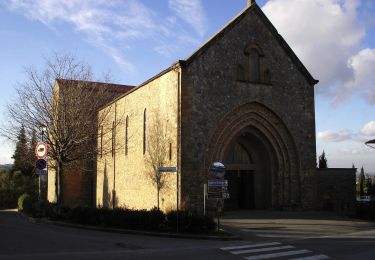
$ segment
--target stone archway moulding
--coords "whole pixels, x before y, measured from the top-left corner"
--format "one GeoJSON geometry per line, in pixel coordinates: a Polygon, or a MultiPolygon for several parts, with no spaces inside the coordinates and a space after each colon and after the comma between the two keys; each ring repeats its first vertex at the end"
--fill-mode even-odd
{"type": "Polygon", "coordinates": [[[274,173],[272,184],[272,203],[273,207],[282,207],[299,206],[301,201],[300,166],[297,149],[293,138],[288,129],[280,117],[270,109],[261,103],[256,102],[252,102],[240,106],[225,115],[222,119],[216,126],[210,137],[206,149],[203,172],[206,174],[211,163],[215,161],[222,161],[224,158],[224,154],[230,142],[245,128],[252,127],[256,129],[261,133],[271,146],[274,151],[277,163],[277,172],[274,173]]]}

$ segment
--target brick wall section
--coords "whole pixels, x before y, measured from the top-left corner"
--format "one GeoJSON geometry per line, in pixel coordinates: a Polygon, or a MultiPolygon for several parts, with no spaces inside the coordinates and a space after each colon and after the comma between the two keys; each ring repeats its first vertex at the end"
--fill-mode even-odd
{"type": "Polygon", "coordinates": [[[356,192],[355,188],[356,182],[356,168],[329,168],[327,169],[316,169],[317,183],[317,209],[322,210],[326,210],[341,211],[350,212],[354,210],[356,197],[356,192]]]}
{"type": "Polygon", "coordinates": [[[189,60],[183,71],[182,98],[182,174],[186,177],[182,187],[185,203],[194,208],[201,209],[203,201],[202,189],[207,170],[204,166],[206,159],[205,154],[210,144],[210,138],[226,115],[240,106],[254,102],[261,104],[273,111],[283,122],[293,138],[297,151],[297,156],[291,159],[290,163],[295,164],[299,171],[298,175],[300,179],[290,181],[294,183],[300,183],[302,191],[300,208],[310,208],[314,207],[316,153],[315,145],[314,84],[302,71],[299,65],[278,39],[279,35],[273,31],[273,27],[263,18],[259,7],[250,8],[238,19],[198,52],[189,60]],[[259,84],[237,81],[237,65],[246,63],[245,48],[250,42],[260,46],[264,54],[262,66],[269,69],[271,74],[271,84],[259,84]]]}
{"type": "MultiPolygon", "coordinates": [[[[87,159],[87,160],[82,159],[75,161],[68,165],[64,165],[63,196],[64,204],[70,206],[91,206],[95,205],[96,177],[96,158],[92,158],[91,160],[87,159]]],[[[55,83],[54,90],[58,103],[58,97],[60,89],[65,88],[81,88],[82,92],[87,91],[90,93],[96,89],[104,93],[98,103],[96,109],[104,105],[130,90],[134,87],[131,86],[115,84],[95,82],[58,79],[55,83]]],[[[48,201],[53,202],[57,201],[56,194],[56,173],[52,166],[56,163],[52,160],[48,160],[48,164],[47,197],[48,201]]],[[[92,127],[97,128],[97,117],[92,117],[92,127]]],[[[96,142],[93,146],[92,150],[95,150],[96,142]]],[[[82,106],[86,106],[88,104],[82,104],[82,106]]]]}

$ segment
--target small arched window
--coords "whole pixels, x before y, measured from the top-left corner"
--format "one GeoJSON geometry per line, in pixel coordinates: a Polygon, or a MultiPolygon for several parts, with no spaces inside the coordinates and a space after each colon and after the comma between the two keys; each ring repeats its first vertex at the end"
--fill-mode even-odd
{"type": "Polygon", "coordinates": [[[249,81],[254,82],[259,82],[260,80],[260,56],[258,52],[255,48],[251,48],[249,51],[248,55],[249,63],[249,81]]]}
{"type": "Polygon", "coordinates": [[[261,49],[256,44],[252,43],[247,46],[244,52],[247,57],[248,62],[247,63],[247,68],[246,75],[249,82],[253,82],[257,83],[261,82],[261,78],[265,75],[261,75],[262,71],[262,57],[264,57],[264,55],[261,49]]]}
{"type": "Polygon", "coordinates": [[[129,120],[128,116],[126,116],[125,125],[125,155],[128,155],[128,134],[129,120]]]}
{"type": "Polygon", "coordinates": [[[147,109],[144,109],[143,124],[143,154],[147,153],[146,152],[147,146],[147,109]]]}

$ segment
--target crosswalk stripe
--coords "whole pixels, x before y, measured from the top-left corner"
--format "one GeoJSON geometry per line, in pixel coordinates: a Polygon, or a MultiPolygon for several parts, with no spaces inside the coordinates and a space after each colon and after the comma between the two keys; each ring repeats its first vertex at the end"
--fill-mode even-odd
{"type": "Polygon", "coordinates": [[[227,247],[219,248],[222,250],[228,250],[239,249],[252,248],[266,246],[280,245],[280,243],[278,242],[269,242],[271,243],[254,244],[249,245],[235,246],[227,247]]]}
{"type": "Polygon", "coordinates": [[[327,256],[322,254],[323,255],[317,255],[306,257],[296,258],[291,260],[320,260],[325,259],[329,259],[331,258],[327,256]]]}
{"type": "Polygon", "coordinates": [[[265,252],[269,251],[273,251],[287,249],[291,249],[296,247],[288,245],[287,246],[271,247],[261,248],[246,250],[235,251],[231,251],[229,252],[235,255],[249,253],[265,252]]]}
{"type": "Polygon", "coordinates": [[[250,260],[266,259],[271,258],[286,256],[301,254],[310,253],[312,252],[308,250],[295,250],[293,251],[281,252],[277,253],[267,254],[256,255],[247,257],[244,257],[245,259],[250,260]]]}

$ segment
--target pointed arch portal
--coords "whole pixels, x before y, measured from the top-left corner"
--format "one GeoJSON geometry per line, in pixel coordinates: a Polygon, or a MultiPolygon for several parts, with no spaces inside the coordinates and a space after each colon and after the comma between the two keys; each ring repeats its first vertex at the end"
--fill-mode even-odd
{"type": "Polygon", "coordinates": [[[230,198],[225,203],[225,210],[248,209],[263,209],[296,206],[300,205],[300,182],[298,153],[293,139],[288,129],[279,116],[265,106],[255,101],[241,106],[225,115],[223,119],[219,122],[210,140],[206,155],[205,166],[205,172],[213,161],[220,161],[225,164],[227,171],[225,179],[228,179],[230,198]]]}

